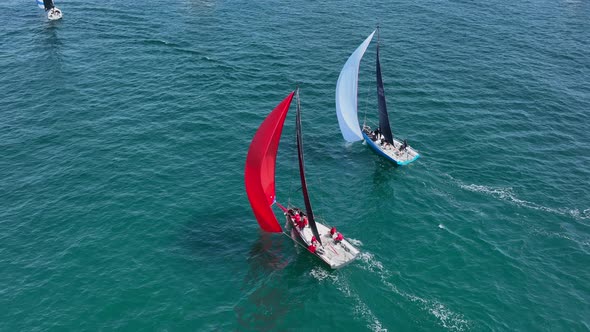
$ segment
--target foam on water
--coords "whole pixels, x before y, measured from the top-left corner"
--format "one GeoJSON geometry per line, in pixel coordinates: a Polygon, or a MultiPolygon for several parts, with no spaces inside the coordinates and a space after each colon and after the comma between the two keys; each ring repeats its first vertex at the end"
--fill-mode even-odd
{"type": "Polygon", "coordinates": [[[358,247],[362,247],[363,243],[359,240],[351,238],[347,238],[347,241],[351,243],[353,246],[358,247]]]}
{"type": "Polygon", "coordinates": [[[571,217],[577,220],[586,220],[590,219],[590,209],[585,209],[581,211],[575,208],[560,208],[558,209],[544,206],[536,203],[523,200],[517,197],[512,188],[508,187],[503,188],[501,187],[495,187],[473,184],[465,184],[458,182],[459,186],[463,189],[473,192],[486,194],[496,198],[516,204],[518,206],[557,214],[571,217]]]}
{"type": "Polygon", "coordinates": [[[357,317],[365,320],[369,329],[375,332],[386,332],[387,328],[383,328],[382,324],[365,302],[364,303],[357,293],[352,290],[344,278],[334,273],[330,273],[325,268],[315,267],[310,271],[310,275],[319,281],[323,281],[327,279],[346,297],[353,299],[355,303],[355,312],[358,316],[357,317]]]}
{"type": "Polygon", "coordinates": [[[465,319],[462,315],[451,310],[438,300],[425,299],[421,297],[401,290],[388,280],[392,274],[370,253],[366,252],[362,252],[359,256],[360,260],[364,263],[361,268],[374,273],[378,276],[383,284],[394,293],[413,302],[420,304],[420,308],[428,312],[437,319],[438,323],[443,327],[449,330],[458,331],[463,331],[469,328],[469,321],[465,319]]]}
{"type": "Polygon", "coordinates": [[[584,247],[590,247],[590,238],[582,239],[574,237],[571,235],[561,232],[550,231],[537,227],[533,227],[532,229],[532,233],[541,235],[546,237],[553,238],[558,238],[567,240],[584,247]]]}

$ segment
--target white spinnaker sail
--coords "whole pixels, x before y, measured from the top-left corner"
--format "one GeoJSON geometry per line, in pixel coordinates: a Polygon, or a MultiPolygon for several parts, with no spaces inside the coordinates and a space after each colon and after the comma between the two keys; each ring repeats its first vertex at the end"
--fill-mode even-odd
{"type": "Polygon", "coordinates": [[[37,4],[39,7],[39,8],[44,9],[45,7],[44,8],[44,4],[43,0],[36,0],[37,4]]]}
{"type": "Polygon", "coordinates": [[[351,142],[358,141],[363,139],[358,119],[357,111],[358,75],[360,62],[367,48],[373,37],[375,30],[367,38],[355,51],[349,58],[343,67],[338,79],[336,89],[336,110],[341,131],[343,136],[346,141],[351,142]]]}

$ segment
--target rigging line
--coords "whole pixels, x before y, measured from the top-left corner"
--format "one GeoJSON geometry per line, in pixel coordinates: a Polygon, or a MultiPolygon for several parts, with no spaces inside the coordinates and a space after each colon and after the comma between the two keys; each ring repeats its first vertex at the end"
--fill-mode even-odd
{"type": "Polygon", "coordinates": [[[364,118],[364,124],[366,124],[367,114],[367,110],[369,101],[369,98],[366,92],[365,91],[364,98],[364,104],[365,104],[363,108],[364,118]]]}
{"type": "Polygon", "coordinates": [[[338,257],[339,255],[335,249],[332,245],[333,244],[328,243],[328,244],[330,247],[334,252],[338,257]]]}
{"type": "MultiPolygon", "coordinates": [[[[323,199],[318,199],[317,194],[316,196],[318,188],[322,188],[320,187],[322,186],[318,185],[319,181],[318,179],[313,179],[315,180],[311,182],[312,187],[314,187],[317,189],[315,190],[314,191],[314,201],[322,203],[320,205],[324,206],[323,205],[323,199]]],[[[315,204],[314,213],[315,211],[314,215],[316,216],[316,221],[320,215],[324,215],[323,214],[321,206],[318,206],[318,204],[315,204]]],[[[317,178],[321,179],[321,176],[317,178]]],[[[321,196],[323,195],[318,195],[321,196]]]]}
{"type": "MultiPolygon", "coordinates": [[[[288,205],[288,206],[292,206],[291,201],[291,196],[294,195],[293,186],[293,181],[295,177],[296,168],[292,167],[292,165],[296,164],[296,154],[291,154],[292,156],[292,161],[289,166],[291,169],[290,179],[289,184],[288,205]]],[[[295,190],[298,191],[299,189],[295,190]]]]}
{"type": "Polygon", "coordinates": [[[308,250],[307,247],[300,242],[295,239],[292,238],[291,235],[284,231],[281,233],[283,234],[306,250],[308,250]]]}
{"type": "MultiPolygon", "coordinates": [[[[319,218],[324,219],[323,217],[324,215],[324,211],[323,207],[326,206],[326,202],[324,198],[328,196],[326,195],[319,195],[314,195],[315,199],[321,203],[318,207],[317,203],[315,208],[314,208],[317,213],[316,212],[317,218],[315,219],[319,218]]],[[[322,189],[324,188],[322,184],[322,176],[319,176],[317,180],[315,181],[316,185],[316,188],[320,188],[322,189]]],[[[325,224],[325,219],[324,222],[325,224]]]]}
{"type": "MultiPolygon", "coordinates": [[[[292,161],[290,165],[291,169],[291,173],[289,185],[289,189],[288,206],[293,206],[291,203],[291,196],[294,195],[293,186],[293,179],[294,181],[296,171],[298,171],[297,167],[292,167],[292,165],[298,165],[298,158],[297,154],[291,154],[292,161]]],[[[297,130],[295,125],[294,129],[295,135],[293,135],[295,143],[295,147],[297,144],[297,130]]],[[[297,95],[300,93],[298,92],[300,83],[296,81],[296,87],[297,95]]],[[[300,187],[294,191],[298,191],[302,188],[301,187],[300,187]]],[[[297,173],[297,178],[299,177],[297,173]]]]}
{"type": "MultiPolygon", "coordinates": [[[[368,86],[364,86],[364,91],[366,91],[362,94],[363,96],[364,103],[363,112],[365,120],[365,124],[366,123],[367,113],[367,109],[369,108],[370,100],[370,92],[371,88],[368,86]]],[[[360,94],[356,94],[359,96],[360,96],[360,94]]]]}
{"type": "MultiPolygon", "coordinates": [[[[309,251],[307,247],[299,241],[295,239],[292,238],[291,235],[284,231],[283,230],[282,234],[286,236],[294,242],[306,250],[309,251]]],[[[339,255],[330,243],[328,243],[328,244],[335,253],[335,254],[339,256],[339,255]]],[[[325,248],[325,245],[322,244],[318,245],[322,248],[325,248]]],[[[317,256],[318,256],[317,254],[313,253],[311,253],[317,256]]]]}

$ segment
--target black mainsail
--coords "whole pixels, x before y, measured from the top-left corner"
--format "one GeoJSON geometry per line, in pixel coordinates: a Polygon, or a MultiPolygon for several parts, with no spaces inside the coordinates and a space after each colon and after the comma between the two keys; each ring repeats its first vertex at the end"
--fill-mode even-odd
{"type": "Polygon", "coordinates": [[[302,137],[300,108],[299,89],[297,89],[296,94],[297,105],[296,116],[296,132],[299,166],[300,176],[301,182],[304,201],[309,224],[312,231],[315,237],[320,244],[322,244],[313,213],[308,193],[304,171],[304,161],[302,137]]]}
{"type": "Polygon", "coordinates": [[[377,86],[378,101],[379,117],[379,129],[382,134],[387,142],[391,144],[393,143],[393,135],[391,129],[387,110],[381,71],[379,55],[379,41],[377,44],[376,70],[377,86]]]}
{"type": "Polygon", "coordinates": [[[43,0],[43,5],[44,3],[45,10],[49,10],[55,7],[53,1],[54,0],[43,0]]]}

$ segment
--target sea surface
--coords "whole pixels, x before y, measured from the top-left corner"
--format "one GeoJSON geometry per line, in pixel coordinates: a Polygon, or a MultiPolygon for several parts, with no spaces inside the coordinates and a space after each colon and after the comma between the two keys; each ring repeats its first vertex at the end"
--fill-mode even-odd
{"type": "MultiPolygon", "coordinates": [[[[56,1],[65,18],[50,23],[32,0],[1,0],[0,7],[0,331],[590,331],[590,2],[585,0],[321,1],[218,0],[56,1]],[[265,234],[259,229],[244,191],[243,170],[249,142],[265,116],[296,87],[300,86],[307,178],[315,213],[361,249],[358,261],[334,271],[281,234],[265,234]],[[393,132],[421,152],[421,158],[409,166],[397,168],[361,143],[345,143],[339,131],[334,104],[335,83],[345,60],[379,23],[384,82],[393,132]]],[[[278,202],[302,205],[295,146],[293,107],[287,118],[278,156],[276,179],[278,202]]],[[[359,118],[376,123],[375,41],[360,65],[359,118]]]]}

